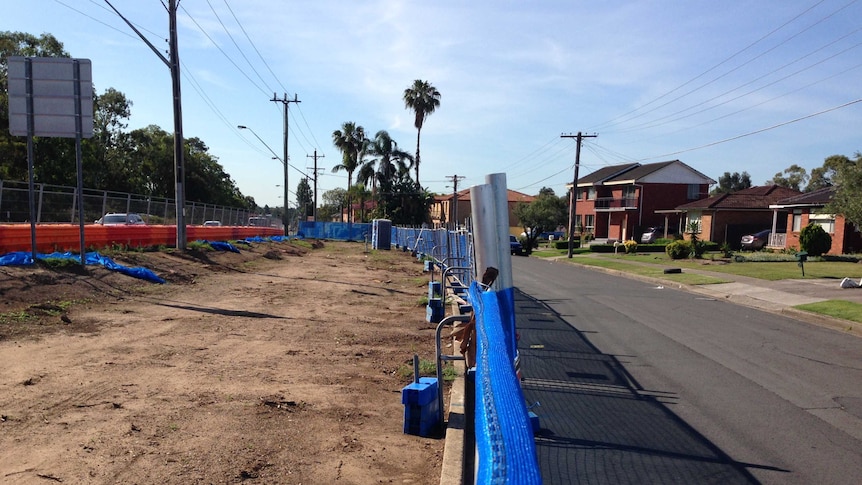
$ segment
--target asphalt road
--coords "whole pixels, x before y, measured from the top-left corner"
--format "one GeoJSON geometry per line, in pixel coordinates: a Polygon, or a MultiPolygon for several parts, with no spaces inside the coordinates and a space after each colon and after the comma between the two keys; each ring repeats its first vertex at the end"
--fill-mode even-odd
{"type": "Polygon", "coordinates": [[[779,484],[862,484],[862,339],[781,316],[698,295],[559,262],[515,256],[513,266],[524,395],[542,424],[536,442],[544,483],[635,484],[663,483],[779,484]]]}

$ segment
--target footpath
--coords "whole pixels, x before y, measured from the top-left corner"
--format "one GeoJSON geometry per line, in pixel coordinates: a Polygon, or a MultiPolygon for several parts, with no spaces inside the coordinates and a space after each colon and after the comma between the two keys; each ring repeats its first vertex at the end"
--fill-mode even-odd
{"type": "MultiPolygon", "coordinates": [[[[675,282],[669,279],[649,277],[612,269],[584,265],[584,267],[608,273],[651,282],[668,287],[672,287],[699,294],[720,300],[724,300],[765,311],[784,315],[802,321],[827,327],[857,336],[862,338],[862,323],[845,320],[793,308],[798,305],[820,302],[830,300],[844,300],[862,305],[862,288],[840,288],[841,279],[827,278],[811,278],[789,279],[773,281],[701,269],[683,268],[681,272],[707,276],[730,282],[713,284],[691,285],[675,282]]],[[[649,267],[656,267],[661,265],[626,260],[626,264],[649,267]]],[[[566,259],[565,255],[551,259],[566,259]]],[[[675,267],[668,263],[667,268],[675,267]]]]}

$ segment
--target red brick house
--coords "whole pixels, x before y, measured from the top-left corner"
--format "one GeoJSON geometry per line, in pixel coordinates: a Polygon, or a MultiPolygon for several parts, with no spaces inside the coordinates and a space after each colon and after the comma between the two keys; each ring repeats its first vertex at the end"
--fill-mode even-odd
{"type": "Polygon", "coordinates": [[[800,248],[799,238],[801,229],[813,222],[820,225],[832,238],[832,245],[828,253],[835,255],[856,253],[862,251],[862,235],[853,223],[848,222],[842,215],[829,213],[824,209],[831,200],[835,191],[834,187],[825,188],[783,199],[770,206],[774,213],[770,246],[778,248],[800,248]],[[781,225],[787,228],[784,231],[780,230],[781,225]]]}
{"type": "Polygon", "coordinates": [[[741,236],[773,227],[773,235],[776,229],[781,233],[785,228],[785,220],[780,217],[782,210],[772,210],[771,206],[781,200],[800,195],[799,191],[790,188],[774,185],[752,187],[735,192],[722,194],[681,205],[675,209],[685,214],[685,227],[694,222],[700,225],[699,239],[706,241],[712,241],[720,244],[727,242],[731,247],[739,248],[741,236]]]}
{"type": "Polygon", "coordinates": [[[619,240],[636,239],[650,226],[664,226],[670,235],[681,228],[681,214],[673,211],[677,206],[707,196],[710,185],[717,182],[678,160],[647,164],[633,163],[605,167],[578,179],[575,226],[599,239],[619,240]]]}

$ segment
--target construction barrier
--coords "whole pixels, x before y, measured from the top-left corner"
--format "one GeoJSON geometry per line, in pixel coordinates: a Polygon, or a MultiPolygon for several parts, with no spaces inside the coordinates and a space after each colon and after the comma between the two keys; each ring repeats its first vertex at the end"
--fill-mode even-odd
{"type": "MultiPolygon", "coordinates": [[[[131,247],[176,246],[176,226],[160,225],[128,225],[108,226],[93,224],[84,225],[85,233],[85,247],[90,248],[100,248],[121,245],[131,247]]],[[[36,251],[45,253],[57,251],[80,251],[80,226],[75,224],[37,224],[36,229],[36,251]]],[[[256,236],[265,237],[283,235],[283,230],[276,228],[245,226],[186,226],[187,241],[204,240],[239,240],[256,236]]],[[[0,225],[0,254],[17,251],[31,251],[31,226],[27,224],[0,225]]]]}

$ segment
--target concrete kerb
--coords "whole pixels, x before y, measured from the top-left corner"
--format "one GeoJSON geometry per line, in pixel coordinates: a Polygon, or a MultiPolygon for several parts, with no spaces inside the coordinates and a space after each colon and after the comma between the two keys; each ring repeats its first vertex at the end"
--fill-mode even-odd
{"type": "MultiPolygon", "coordinates": [[[[462,361],[452,361],[458,376],[453,380],[449,393],[449,404],[446,422],[444,450],[441,471],[440,485],[460,485],[465,483],[464,476],[464,460],[465,446],[469,439],[466,435],[467,425],[467,419],[472,419],[472,415],[466,407],[466,380],[464,376],[466,372],[466,363],[462,361]]],[[[462,307],[466,302],[449,289],[445,298],[451,300],[450,309],[452,315],[459,315],[462,307]]],[[[448,338],[452,349],[455,349],[456,341],[452,338],[448,338]]],[[[446,288],[452,288],[448,284],[446,288]]]]}
{"type": "MultiPolygon", "coordinates": [[[[580,265],[584,268],[616,275],[690,292],[784,316],[862,338],[862,324],[855,322],[793,308],[797,305],[822,301],[827,298],[813,297],[740,282],[699,285],[692,285],[680,283],[671,280],[635,274],[619,270],[587,265],[580,265]]],[[[733,280],[734,274],[718,273],[685,268],[685,272],[733,280]]],[[[578,264],[570,261],[565,256],[546,258],[551,261],[562,260],[569,264],[578,264]]],[[[629,262],[631,264],[648,266],[648,263],[629,262]]]]}

